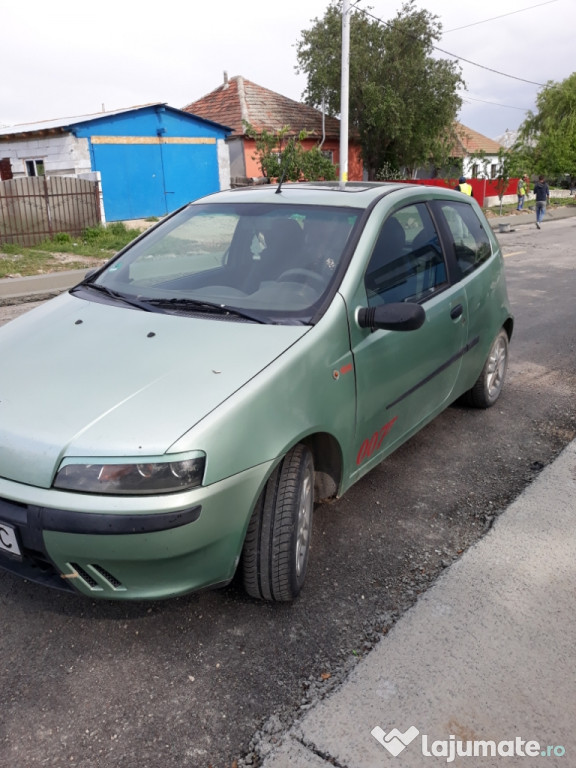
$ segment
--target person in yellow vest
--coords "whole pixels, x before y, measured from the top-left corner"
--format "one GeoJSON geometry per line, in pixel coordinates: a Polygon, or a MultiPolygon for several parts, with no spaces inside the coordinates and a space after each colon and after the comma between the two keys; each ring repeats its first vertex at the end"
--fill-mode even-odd
{"type": "Polygon", "coordinates": [[[519,211],[523,210],[524,202],[527,195],[528,189],[528,177],[525,175],[519,178],[517,189],[517,193],[518,201],[517,210],[519,211]]]}
{"type": "Polygon", "coordinates": [[[467,195],[474,197],[472,186],[467,182],[465,177],[461,176],[459,179],[458,185],[456,189],[467,195]]]}

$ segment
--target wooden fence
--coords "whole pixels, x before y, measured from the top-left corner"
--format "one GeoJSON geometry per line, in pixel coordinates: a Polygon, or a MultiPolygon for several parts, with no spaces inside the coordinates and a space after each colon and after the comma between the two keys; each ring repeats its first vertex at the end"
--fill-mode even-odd
{"type": "Polygon", "coordinates": [[[12,243],[24,246],[32,246],[58,233],[66,233],[77,237],[86,228],[99,225],[101,221],[101,205],[98,181],[59,176],[52,177],[23,177],[0,182],[0,245],[12,243]]]}

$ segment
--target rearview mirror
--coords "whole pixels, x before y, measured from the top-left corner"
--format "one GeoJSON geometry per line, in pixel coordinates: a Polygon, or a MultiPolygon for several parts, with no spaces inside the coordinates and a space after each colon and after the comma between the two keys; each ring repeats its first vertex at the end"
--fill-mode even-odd
{"type": "Polygon", "coordinates": [[[419,329],[425,321],[426,317],[425,311],[421,305],[414,303],[397,302],[379,306],[359,309],[357,315],[357,321],[360,327],[369,328],[373,331],[378,329],[396,331],[409,331],[419,329]]]}

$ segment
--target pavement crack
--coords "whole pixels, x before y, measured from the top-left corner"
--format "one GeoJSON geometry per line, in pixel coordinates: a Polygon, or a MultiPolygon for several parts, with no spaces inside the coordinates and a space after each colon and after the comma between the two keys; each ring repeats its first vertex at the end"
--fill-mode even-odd
{"type": "Polygon", "coordinates": [[[307,750],[336,768],[349,768],[348,764],[341,763],[328,753],[321,750],[311,743],[308,743],[302,739],[295,737],[292,738],[299,743],[307,750]]]}

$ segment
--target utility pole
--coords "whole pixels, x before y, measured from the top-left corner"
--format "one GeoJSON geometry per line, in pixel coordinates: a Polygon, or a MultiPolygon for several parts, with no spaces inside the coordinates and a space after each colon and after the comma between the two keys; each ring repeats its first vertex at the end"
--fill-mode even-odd
{"type": "Polygon", "coordinates": [[[342,5],[342,39],[341,62],[341,88],[340,151],[339,178],[339,185],[342,189],[348,180],[348,149],[349,127],[349,64],[350,42],[350,0],[343,0],[342,5]]]}

